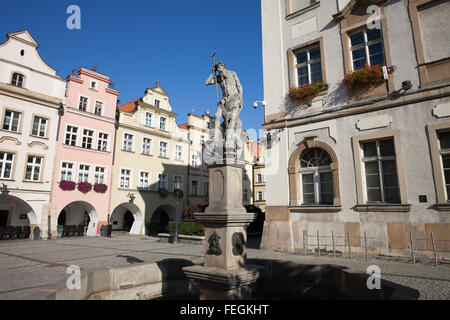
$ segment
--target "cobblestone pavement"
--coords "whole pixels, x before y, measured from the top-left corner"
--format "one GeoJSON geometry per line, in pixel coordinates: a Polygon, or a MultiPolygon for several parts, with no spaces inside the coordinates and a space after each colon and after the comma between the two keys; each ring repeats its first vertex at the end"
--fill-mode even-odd
{"type": "MultiPolygon", "coordinates": [[[[68,265],[76,265],[85,270],[107,267],[121,267],[138,263],[150,263],[170,258],[191,259],[202,259],[204,250],[203,245],[160,243],[157,238],[142,236],[120,235],[111,238],[69,238],[58,240],[37,241],[23,240],[0,241],[0,300],[11,299],[22,299],[32,293],[42,290],[47,286],[65,280],[69,275],[65,272],[68,265]]],[[[367,266],[375,264],[380,267],[383,279],[416,289],[421,293],[419,299],[443,299],[450,300],[450,263],[442,264],[437,267],[428,263],[421,263],[414,265],[405,261],[392,259],[374,259],[370,260],[326,257],[307,256],[262,250],[248,249],[248,259],[254,258],[288,260],[306,264],[323,264],[344,266],[349,271],[353,272],[366,273],[367,266]]]]}

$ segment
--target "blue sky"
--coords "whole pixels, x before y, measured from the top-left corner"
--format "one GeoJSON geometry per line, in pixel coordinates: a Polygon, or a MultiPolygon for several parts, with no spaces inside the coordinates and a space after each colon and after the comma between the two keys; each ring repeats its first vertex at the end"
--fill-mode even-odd
{"type": "MultiPolygon", "coordinates": [[[[99,72],[109,75],[119,91],[121,103],[143,96],[145,88],[153,87],[157,80],[168,94],[179,124],[187,122],[187,114],[193,110],[197,114],[203,114],[208,108],[213,115],[217,106],[215,86],[205,86],[204,82],[211,72],[212,64],[211,51],[214,46],[217,50],[217,61],[225,61],[230,69],[236,71],[243,86],[244,107],[240,117],[245,129],[260,129],[264,114],[262,106],[255,110],[252,105],[255,100],[263,100],[260,0],[191,0],[103,1],[24,0],[20,1],[2,1],[0,13],[0,27],[2,34],[28,29],[40,46],[39,51],[42,58],[64,78],[74,69],[97,65],[99,72]],[[81,8],[81,30],[68,30],[65,21],[70,15],[66,13],[67,7],[74,4],[81,8]]],[[[1,43],[7,38],[0,38],[1,43]]]]}

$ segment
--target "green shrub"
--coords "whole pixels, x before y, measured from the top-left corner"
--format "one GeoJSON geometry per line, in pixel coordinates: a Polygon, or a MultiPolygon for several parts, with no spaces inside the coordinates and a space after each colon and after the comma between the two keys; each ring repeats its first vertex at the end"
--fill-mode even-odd
{"type": "MultiPolygon", "coordinates": [[[[205,236],[205,230],[203,225],[199,223],[193,222],[178,222],[178,234],[181,235],[205,236]]],[[[169,233],[174,235],[175,231],[175,221],[171,221],[170,223],[169,221],[169,233]]]]}

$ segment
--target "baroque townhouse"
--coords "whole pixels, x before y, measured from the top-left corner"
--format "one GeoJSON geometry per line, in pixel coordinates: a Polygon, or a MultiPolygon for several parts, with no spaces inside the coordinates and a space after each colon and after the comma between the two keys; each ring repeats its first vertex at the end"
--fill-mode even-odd
{"type": "MultiPolygon", "coordinates": [[[[261,248],[294,251],[303,249],[303,231],[309,235],[338,236],[346,240],[338,245],[350,245],[357,251],[364,245],[361,236],[367,235],[369,249],[382,254],[409,255],[410,238],[430,239],[433,233],[438,245],[437,250],[442,256],[450,251],[450,91],[450,2],[441,0],[412,0],[406,1],[364,0],[313,1],[305,0],[262,0],[263,55],[265,107],[266,159],[266,219],[261,248]]],[[[432,250],[431,241],[415,242],[416,249],[427,255],[432,250]]],[[[330,241],[320,241],[322,249],[330,245],[330,241]]],[[[315,237],[309,243],[316,246],[315,237]]]]}
{"type": "Polygon", "coordinates": [[[193,113],[188,113],[188,123],[186,123],[179,126],[188,130],[189,134],[190,145],[188,157],[189,159],[188,170],[189,182],[189,190],[188,201],[190,206],[205,206],[208,204],[209,194],[209,173],[208,168],[204,161],[203,156],[205,144],[210,138],[210,130],[213,123],[213,118],[207,114],[200,116],[196,115],[193,113]]]}
{"type": "Polygon", "coordinates": [[[168,96],[157,82],[155,87],[146,89],[144,96],[134,100],[119,107],[119,115],[114,160],[113,178],[111,188],[111,215],[112,230],[123,230],[135,234],[148,234],[166,230],[169,220],[181,219],[181,212],[183,204],[187,202],[189,150],[188,130],[178,126],[168,96]],[[184,192],[177,198],[174,192],[177,188],[184,192]]]}
{"type": "Polygon", "coordinates": [[[41,238],[47,238],[51,217],[55,211],[50,202],[51,185],[59,117],[58,112],[62,106],[65,85],[65,81],[56,75],[56,71],[44,62],[37,51],[38,45],[27,30],[6,34],[7,41],[0,45],[0,110],[1,117],[0,140],[0,182],[3,186],[2,193],[0,197],[0,227],[26,227],[33,232],[38,226],[41,238]]]}
{"type": "Polygon", "coordinates": [[[58,142],[53,179],[52,202],[56,209],[56,214],[52,215],[51,228],[52,233],[56,233],[57,224],[68,228],[79,228],[84,231],[86,235],[94,236],[99,233],[100,226],[107,223],[110,210],[110,189],[112,178],[112,165],[115,141],[115,119],[118,91],[114,89],[109,77],[96,71],[96,66],[91,70],[82,67],[78,71],[74,70],[67,80],[66,101],[59,128],[58,142]]]}

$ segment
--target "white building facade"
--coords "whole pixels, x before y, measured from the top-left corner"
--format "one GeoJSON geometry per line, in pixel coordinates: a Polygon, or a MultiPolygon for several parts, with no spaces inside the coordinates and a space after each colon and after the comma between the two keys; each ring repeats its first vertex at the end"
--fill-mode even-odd
{"type": "Polygon", "coordinates": [[[0,218],[2,227],[30,227],[32,233],[36,226],[40,228],[40,237],[46,238],[52,207],[50,203],[50,197],[53,165],[56,152],[56,144],[59,116],[58,112],[63,102],[65,86],[65,81],[57,75],[55,70],[44,62],[37,51],[38,45],[27,30],[7,34],[7,41],[0,45],[0,102],[1,116],[0,141],[0,181],[3,185],[4,191],[1,196],[0,207],[0,218]]]}
{"type": "MultiPolygon", "coordinates": [[[[263,61],[264,73],[265,122],[263,128],[267,134],[266,183],[266,220],[261,248],[291,251],[303,250],[303,234],[329,236],[350,237],[350,244],[355,250],[362,249],[364,232],[369,240],[369,249],[386,254],[409,254],[410,238],[431,238],[431,231],[442,244],[437,251],[448,252],[450,240],[449,191],[450,178],[447,151],[450,137],[450,32],[447,26],[450,18],[450,5],[448,1],[413,0],[409,1],[348,1],[262,0],[263,61]],[[377,69],[373,77],[382,77],[373,87],[360,82],[354,86],[343,80],[369,66],[377,69]],[[313,99],[298,99],[289,95],[291,89],[322,83],[326,84],[313,99]]],[[[418,250],[431,251],[431,241],[414,244],[418,250]]],[[[330,241],[321,241],[321,249],[330,248],[330,241]]],[[[349,245],[347,239],[339,245],[349,245]]],[[[309,243],[317,245],[313,237],[309,243]]]]}

